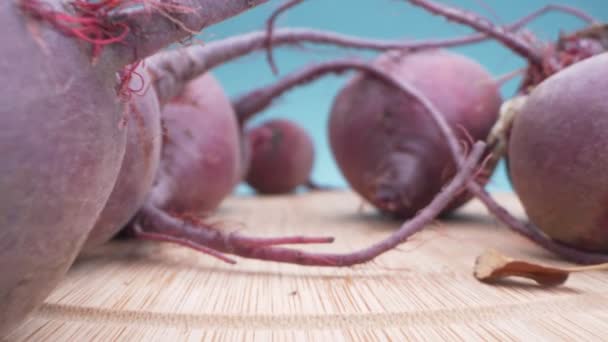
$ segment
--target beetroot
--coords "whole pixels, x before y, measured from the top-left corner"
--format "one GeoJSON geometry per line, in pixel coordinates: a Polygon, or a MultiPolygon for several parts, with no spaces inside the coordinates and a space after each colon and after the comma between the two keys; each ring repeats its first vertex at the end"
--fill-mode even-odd
{"type": "Polygon", "coordinates": [[[0,70],[3,84],[0,96],[0,150],[2,154],[0,188],[0,294],[0,337],[7,333],[44,299],[70,266],[105,204],[118,174],[125,147],[126,129],[120,129],[121,107],[114,88],[119,64],[101,60],[94,68],[90,64],[90,58],[74,40],[50,29],[40,28],[41,32],[34,34],[26,24],[26,18],[13,1],[1,1],[0,6],[0,19],[3,23],[0,38],[5,44],[0,70]]]}
{"type": "Polygon", "coordinates": [[[163,124],[166,130],[166,135],[162,150],[162,159],[158,177],[151,195],[151,201],[159,208],[176,212],[212,212],[225,197],[229,194],[240,179],[242,170],[239,143],[239,128],[231,105],[222,88],[210,74],[204,74],[187,85],[182,95],[163,109],[162,114],[163,124]]]}
{"type": "MultiPolygon", "coordinates": [[[[560,96],[567,97],[571,85],[558,81],[550,82],[561,86],[540,87],[551,91],[537,92],[533,89],[554,74],[559,81],[559,74],[565,69],[601,53],[608,48],[606,41],[608,34],[605,25],[597,25],[595,20],[574,9],[569,12],[593,24],[590,28],[569,34],[562,34],[556,43],[545,43],[531,42],[531,35],[524,37],[495,26],[490,21],[475,14],[426,0],[409,0],[414,4],[459,23],[467,25],[496,39],[529,62],[526,76],[520,90],[520,95],[505,105],[507,122],[500,122],[500,128],[493,132],[495,146],[494,153],[501,152],[505,139],[509,139],[508,146],[516,146],[520,167],[518,173],[509,172],[517,191],[525,184],[534,190],[524,190],[524,195],[520,197],[523,205],[530,214],[533,223],[523,223],[512,216],[475,183],[470,183],[468,187],[488,208],[498,218],[516,232],[561,256],[580,263],[599,263],[608,261],[608,255],[588,251],[601,251],[601,242],[591,243],[591,236],[597,236],[597,231],[602,229],[600,222],[595,230],[590,228],[589,217],[597,217],[599,210],[595,211],[589,207],[577,212],[583,216],[561,216],[551,210],[565,209],[564,203],[571,203],[566,198],[578,198],[583,190],[576,188],[576,184],[589,184],[587,170],[557,172],[559,176],[553,177],[530,170],[535,163],[531,158],[541,158],[540,153],[564,146],[568,156],[578,147],[580,152],[594,148],[590,146],[582,147],[581,143],[573,143],[572,151],[558,139],[553,131],[543,129],[539,124],[543,119],[536,120],[528,118],[517,124],[520,112],[542,113],[541,117],[545,120],[550,117],[545,110],[556,106],[546,105],[546,101],[560,96]],[[575,185],[551,189],[547,194],[560,195],[544,197],[545,203],[540,203],[540,192],[547,188],[547,184],[556,185],[557,178],[575,185]],[[532,130],[524,126],[527,122],[537,129],[532,138],[522,134],[510,138],[511,122],[515,122],[521,131],[532,134],[532,130]],[[552,225],[559,217],[583,228],[556,228],[552,225]],[[539,228],[558,240],[565,241],[568,245],[554,241],[538,230],[539,228]],[[533,101],[528,107],[526,93],[535,93],[533,101]],[[533,183],[543,177],[548,177],[548,183],[533,183]],[[558,141],[559,145],[550,147],[545,143],[558,141]],[[529,147],[534,153],[524,152],[529,147]],[[539,146],[530,146],[537,141],[539,146]],[[518,139],[524,139],[519,146],[518,139]],[[556,189],[572,191],[567,193],[556,189]],[[524,179],[529,175],[531,180],[524,179]],[[570,178],[562,177],[569,174],[570,178]]],[[[593,113],[602,112],[594,108],[584,107],[584,100],[577,99],[572,102],[580,105],[575,112],[571,103],[557,113],[575,113],[588,110],[593,113]]],[[[572,123],[572,128],[584,135],[580,126],[592,127],[592,114],[582,115],[590,121],[572,123]]],[[[547,124],[562,126],[567,114],[557,114],[556,121],[547,124]]],[[[545,166],[555,162],[543,158],[542,162],[547,164],[539,168],[547,172],[555,172],[545,166]]],[[[588,80],[591,72],[587,70],[581,77],[588,80]]],[[[579,139],[579,135],[575,134],[565,140],[579,139]]],[[[571,76],[566,76],[572,82],[580,82],[571,76]]],[[[559,164],[571,169],[572,165],[559,164]]],[[[585,92],[578,90],[579,97],[585,92]]],[[[492,157],[496,159],[501,156],[496,154],[492,157]]],[[[597,201],[593,206],[602,206],[597,201]]],[[[508,151],[508,162],[512,154],[508,151]]],[[[558,103],[563,103],[564,99],[560,98],[558,103]]],[[[567,213],[575,213],[570,208],[567,213]]],[[[582,205],[590,205],[590,201],[582,205]]],[[[452,154],[458,159],[457,153],[452,154]]]]}
{"type": "MultiPolygon", "coordinates": [[[[382,211],[402,217],[410,217],[427,205],[456,171],[456,165],[445,142],[428,113],[413,100],[394,90],[372,77],[364,75],[355,78],[338,94],[333,105],[329,126],[330,143],[334,157],[344,176],[354,190],[382,211]]],[[[435,105],[454,129],[459,132],[462,140],[484,140],[496,120],[501,100],[498,89],[491,76],[480,65],[465,57],[444,51],[435,50],[399,57],[388,55],[383,56],[374,63],[381,69],[411,83],[435,105]]],[[[470,196],[461,196],[450,205],[448,211],[464,203],[470,196]]]]}
{"type": "Polygon", "coordinates": [[[289,120],[281,119],[274,119],[266,122],[259,126],[248,130],[247,135],[252,151],[250,168],[246,178],[247,183],[258,192],[269,194],[286,193],[294,191],[296,187],[306,184],[311,175],[314,159],[314,146],[312,140],[305,130],[289,120]]]}
{"type": "MultiPolygon", "coordinates": [[[[201,69],[196,72],[187,76],[188,77],[182,80],[186,85],[177,85],[182,91],[170,101],[176,103],[189,104],[197,108],[204,116],[207,111],[218,111],[224,114],[215,113],[209,114],[213,118],[224,121],[228,137],[234,135],[234,124],[230,123],[233,121],[226,118],[235,116],[231,104],[221,86],[213,76],[209,73],[202,73],[207,69],[201,69]],[[209,91],[205,87],[210,87],[209,91]]],[[[238,128],[239,144],[238,148],[240,155],[238,167],[240,171],[235,183],[243,179],[248,170],[250,161],[250,146],[244,143],[244,132],[238,128]]],[[[224,43],[216,43],[218,47],[224,43]]],[[[235,151],[231,148],[225,151],[235,151]]],[[[227,172],[227,174],[232,174],[232,172],[227,172]]],[[[228,38],[231,40],[235,38],[228,38]]]]}
{"type": "MultiPolygon", "coordinates": [[[[89,236],[83,248],[88,249],[104,243],[112,238],[136,213],[142,206],[150,191],[156,176],[159,164],[162,138],[161,131],[160,110],[157,97],[153,88],[142,94],[133,94],[127,124],[127,142],[125,154],[117,181],[105,206],[89,236]]],[[[139,67],[138,74],[142,75],[142,79],[136,79],[132,81],[134,87],[138,87],[137,83],[148,84],[149,78],[146,69],[139,67]]]]}
{"type": "Polygon", "coordinates": [[[608,129],[608,104],[602,89],[608,89],[608,52],[575,64],[548,78],[532,91],[515,120],[511,133],[508,152],[513,185],[531,221],[555,240],[583,250],[608,253],[608,208],[605,203],[608,196],[608,151],[605,146],[608,129]]]}
{"type": "Polygon", "coordinates": [[[0,213],[2,228],[0,235],[0,308],[0,336],[4,336],[29,312],[40,303],[63,275],[76,256],[110,195],[117,177],[125,149],[126,129],[120,124],[124,106],[117,95],[117,73],[127,65],[189,34],[174,22],[179,19],[188,28],[197,30],[243,11],[263,1],[239,0],[224,1],[220,6],[216,0],[176,1],[174,7],[151,10],[127,0],[79,1],[68,2],[56,0],[18,0],[0,2],[0,17],[3,27],[0,37],[5,44],[0,71],[3,76],[2,94],[0,98],[2,166],[0,213]],[[188,14],[182,11],[190,5],[188,14]]]}

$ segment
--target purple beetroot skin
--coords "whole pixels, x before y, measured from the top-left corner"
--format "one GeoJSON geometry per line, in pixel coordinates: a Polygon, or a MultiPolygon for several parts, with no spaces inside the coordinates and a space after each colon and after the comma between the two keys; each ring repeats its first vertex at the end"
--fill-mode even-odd
{"type": "MultiPolygon", "coordinates": [[[[127,146],[119,175],[111,194],[96,224],[90,233],[83,249],[93,248],[106,242],[119,232],[137,212],[141,208],[150,192],[158,170],[162,140],[160,107],[154,89],[148,89],[144,94],[132,94],[132,104],[129,108],[129,114],[127,124],[127,146]]],[[[145,76],[142,80],[134,79],[132,83],[137,83],[143,81],[146,85],[151,80],[144,68],[139,68],[138,73],[145,76]]]]}
{"type": "MultiPolygon", "coordinates": [[[[330,143],[335,160],[351,187],[380,210],[404,218],[412,217],[421,209],[425,207],[455,173],[456,167],[447,145],[430,116],[417,102],[367,75],[360,75],[349,82],[336,98],[332,109],[329,126],[330,143]]],[[[491,76],[477,63],[463,56],[440,50],[433,50],[400,57],[388,54],[381,56],[374,64],[388,73],[413,85],[434,104],[458,133],[463,141],[485,140],[498,115],[501,99],[497,86],[491,76]]],[[[453,201],[445,213],[465,203],[470,197],[467,192],[453,201]]]]}
{"type": "Polygon", "coordinates": [[[3,160],[0,166],[0,263],[0,337],[4,336],[44,299],[63,276],[77,255],[105,205],[118,175],[125,150],[126,130],[120,125],[123,106],[117,92],[117,73],[126,66],[189,34],[182,27],[199,30],[259,4],[262,0],[232,0],[219,3],[214,0],[178,1],[158,11],[111,8],[113,1],[97,1],[102,11],[89,10],[93,3],[83,1],[35,0],[0,1],[1,40],[4,45],[0,67],[2,90],[0,97],[0,150],[3,160]],[[196,10],[186,13],[174,13],[183,4],[196,10]],[[94,44],[83,42],[82,36],[98,41],[94,44]],[[121,44],[101,45],[114,39],[121,44]],[[176,17],[185,26],[175,25],[176,17]],[[67,23],[68,15],[75,19],[67,23]]]}
{"type": "Polygon", "coordinates": [[[608,86],[608,52],[577,63],[547,79],[531,92],[527,101],[515,120],[511,133],[508,152],[512,182],[530,220],[553,239],[582,250],[608,253],[608,148],[608,102],[604,93],[608,86]]]}
{"type": "Polygon", "coordinates": [[[193,213],[213,211],[225,197],[229,194],[240,179],[242,168],[239,141],[239,128],[231,105],[222,88],[211,75],[205,74],[187,85],[181,96],[165,106],[161,114],[166,135],[162,150],[161,163],[157,180],[150,198],[157,207],[174,212],[189,212],[193,213]]]}
{"type": "Polygon", "coordinates": [[[0,204],[0,330],[0,337],[4,336],[45,298],[63,276],[75,258],[108,198],[119,171],[125,148],[126,129],[119,129],[121,117],[121,106],[115,90],[118,65],[103,59],[91,67],[90,57],[76,41],[42,25],[36,33],[26,23],[26,17],[18,8],[15,1],[1,1],[0,6],[0,39],[3,43],[0,71],[2,75],[0,98],[0,204]]]}
{"type": "Polygon", "coordinates": [[[305,130],[290,121],[282,119],[274,119],[247,131],[247,137],[251,151],[251,159],[249,171],[246,178],[247,183],[259,193],[272,194],[293,192],[297,186],[305,184],[310,179],[314,160],[314,146],[312,140],[305,130]]]}

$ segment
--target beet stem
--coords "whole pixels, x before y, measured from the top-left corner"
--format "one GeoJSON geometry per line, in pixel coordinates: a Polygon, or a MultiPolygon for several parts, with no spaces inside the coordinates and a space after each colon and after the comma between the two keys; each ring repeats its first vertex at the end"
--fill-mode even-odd
{"type": "Polygon", "coordinates": [[[566,13],[576,17],[590,25],[597,25],[601,23],[601,22],[592,16],[577,8],[570,6],[558,4],[548,4],[532,12],[519,20],[527,23],[528,22],[540,16],[552,11],[558,11],[566,13]]]}
{"type": "MultiPolygon", "coordinates": [[[[564,12],[579,18],[587,23],[592,25],[599,24],[599,21],[577,8],[565,5],[553,4],[548,4],[525,16],[516,22],[505,27],[510,31],[517,30],[525,25],[529,22],[549,12],[554,11],[564,12]]],[[[281,14],[301,3],[303,0],[292,0],[286,2],[274,11],[266,22],[266,58],[274,75],[278,75],[278,71],[273,54],[273,36],[274,26],[277,19],[281,14]]],[[[453,46],[468,43],[472,43],[479,40],[483,40],[489,37],[484,34],[480,34],[459,38],[455,38],[453,42],[445,41],[450,45],[442,45],[441,47],[453,46]],[[465,39],[461,43],[459,39],[465,39]]],[[[484,20],[480,16],[479,20],[484,20]]]]}
{"type": "Polygon", "coordinates": [[[286,2],[273,12],[267,21],[266,26],[266,35],[265,44],[267,48],[266,53],[268,63],[274,75],[277,75],[279,71],[274,60],[273,51],[273,35],[274,25],[276,20],[280,14],[288,10],[293,7],[302,2],[302,0],[292,0],[286,2]]]}
{"type": "Polygon", "coordinates": [[[499,76],[494,79],[494,83],[499,86],[502,86],[514,78],[523,74],[526,72],[526,68],[521,68],[516,70],[515,70],[499,76]]]}
{"type": "Polygon", "coordinates": [[[124,66],[153,54],[167,45],[185,38],[203,30],[204,28],[227,19],[268,1],[269,0],[200,0],[144,1],[144,9],[136,5],[139,1],[131,1],[125,0],[124,3],[134,2],[134,6],[125,6],[112,11],[109,22],[121,21],[127,24],[131,29],[123,44],[116,44],[112,45],[114,52],[111,58],[119,59],[124,66]]]}
{"type": "MultiPolygon", "coordinates": [[[[329,73],[340,74],[352,70],[358,70],[372,75],[380,80],[398,88],[405,92],[407,96],[419,99],[423,99],[423,95],[412,86],[401,81],[372,65],[367,62],[351,59],[340,59],[311,65],[288,75],[273,84],[261,87],[242,96],[233,101],[233,107],[241,124],[245,122],[253,116],[271,105],[276,98],[288,91],[294,87],[309,83],[329,73]]],[[[422,101],[430,107],[433,107],[428,100],[422,101]]],[[[449,127],[447,127],[447,131],[451,132],[449,127]]],[[[455,153],[461,153],[457,149],[455,153]]]]}
{"type": "MultiPolygon", "coordinates": [[[[176,50],[159,53],[149,58],[147,62],[156,77],[154,84],[160,99],[164,103],[178,94],[186,83],[217,66],[257,50],[268,48],[268,31],[253,32],[208,43],[203,46],[198,45],[176,50]]],[[[296,45],[303,42],[334,45],[344,48],[376,50],[376,51],[399,50],[404,53],[409,53],[421,50],[453,47],[481,42],[488,39],[488,35],[481,33],[477,33],[460,37],[432,40],[401,41],[397,40],[368,39],[326,31],[307,29],[282,29],[274,30],[271,39],[272,45],[296,45]]],[[[586,21],[590,17],[572,7],[561,5],[548,5],[506,26],[508,30],[515,31],[520,29],[536,18],[550,11],[563,11],[577,16],[586,21]]]]}
{"type": "Polygon", "coordinates": [[[173,242],[203,252],[224,260],[222,253],[228,253],[247,257],[251,250],[286,244],[303,244],[330,243],[334,242],[334,237],[310,237],[298,236],[267,238],[248,237],[237,233],[228,233],[220,231],[201,221],[188,220],[176,217],[152,205],[145,205],[136,220],[140,228],[134,228],[135,237],[151,240],[173,242]]]}
{"type": "Polygon", "coordinates": [[[466,25],[476,30],[484,33],[502,42],[505,46],[526,59],[532,64],[536,66],[541,66],[543,61],[543,57],[541,53],[533,50],[529,44],[518,36],[504,28],[496,25],[486,18],[473,13],[441,4],[428,0],[406,0],[414,5],[425,9],[434,14],[442,16],[449,20],[466,25]]]}
{"type": "Polygon", "coordinates": [[[242,241],[241,244],[249,246],[253,248],[292,244],[325,244],[334,242],[334,237],[316,237],[294,236],[289,237],[267,238],[239,237],[242,241]]]}
{"type": "Polygon", "coordinates": [[[230,264],[236,264],[236,261],[232,259],[213,249],[207,247],[203,245],[198,244],[188,239],[175,237],[164,234],[157,233],[145,231],[140,227],[137,224],[132,226],[133,233],[135,238],[145,240],[157,241],[164,242],[168,242],[183,246],[214,257],[220,260],[230,264]]]}
{"type": "MultiPolygon", "coordinates": [[[[252,52],[266,48],[266,32],[258,31],[208,43],[203,46],[199,45],[159,53],[147,59],[146,64],[155,76],[154,86],[158,92],[161,103],[166,102],[178,94],[186,83],[217,66],[252,52]]],[[[407,51],[454,46],[478,42],[488,38],[480,34],[457,38],[431,41],[398,41],[367,39],[324,31],[308,29],[281,29],[274,32],[272,39],[274,45],[298,44],[304,42],[335,45],[345,48],[364,49],[383,51],[395,49],[407,51]]]]}

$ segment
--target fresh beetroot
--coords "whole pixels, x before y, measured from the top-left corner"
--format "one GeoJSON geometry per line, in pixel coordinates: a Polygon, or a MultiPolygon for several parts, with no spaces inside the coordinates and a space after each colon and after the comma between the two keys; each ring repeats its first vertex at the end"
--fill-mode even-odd
{"type": "Polygon", "coordinates": [[[165,133],[160,170],[151,195],[151,201],[159,208],[175,212],[212,212],[225,197],[229,194],[240,179],[242,170],[239,143],[239,128],[231,105],[222,88],[210,74],[204,74],[187,85],[184,91],[174,102],[166,105],[162,112],[162,117],[165,133]]]}
{"type": "MultiPolygon", "coordinates": [[[[524,139],[519,148],[520,168],[517,178],[512,171],[510,175],[516,189],[522,187],[514,184],[526,184],[534,188],[520,197],[525,208],[530,207],[532,224],[522,223],[499,205],[477,183],[470,183],[468,187],[487,207],[493,214],[513,230],[551,251],[563,257],[579,263],[599,263],[608,261],[608,255],[589,251],[599,251],[601,243],[591,244],[589,235],[597,236],[597,231],[602,229],[601,224],[595,229],[590,229],[590,217],[597,217],[599,211],[582,211],[576,220],[571,216],[567,219],[569,223],[580,224],[593,232],[583,229],[566,230],[549,225],[559,214],[546,212],[555,208],[565,208],[562,196],[577,198],[582,190],[567,186],[561,189],[570,189],[571,193],[559,192],[559,198],[545,196],[547,203],[539,205],[539,191],[546,188],[522,178],[529,175],[534,179],[547,176],[551,181],[543,184],[555,184],[555,180],[566,174],[573,176],[566,181],[575,184],[588,182],[586,170],[579,169],[580,173],[558,172],[560,176],[550,177],[545,173],[540,175],[530,171],[532,156],[522,151],[529,146],[534,152],[536,157],[540,158],[539,151],[548,151],[563,145],[560,138],[556,140],[554,131],[546,130],[538,125],[538,121],[528,118],[518,124],[520,111],[528,111],[534,113],[544,111],[543,118],[549,118],[542,107],[547,98],[554,98],[560,96],[569,96],[568,91],[572,85],[553,80],[551,84],[559,84],[564,89],[559,89],[555,86],[541,87],[556,92],[552,94],[538,93],[533,89],[554,74],[557,80],[562,79],[558,75],[565,69],[601,53],[608,48],[606,41],[608,34],[607,25],[599,25],[594,19],[579,11],[573,10],[568,11],[593,25],[572,34],[562,34],[556,43],[538,42],[531,41],[531,35],[524,37],[494,25],[487,19],[475,14],[426,0],[408,0],[413,4],[422,7],[435,14],[441,15],[450,20],[467,25],[496,39],[516,53],[528,60],[529,64],[519,95],[504,105],[505,112],[500,115],[507,122],[499,122],[498,133],[494,129],[490,142],[497,145],[493,147],[494,159],[500,157],[501,145],[520,146],[516,139],[524,139]],[[538,128],[531,139],[522,133],[511,139],[510,132],[513,121],[519,128],[528,122],[538,128]],[[550,235],[555,235],[558,240],[567,241],[568,245],[554,241],[538,230],[539,228],[550,235]],[[535,93],[535,100],[528,107],[526,94],[530,92],[535,93]],[[550,147],[543,143],[560,141],[559,145],[550,147]],[[540,146],[530,147],[533,141],[539,142],[540,146]],[[575,179],[575,175],[586,179],[575,179]],[[579,232],[578,238],[573,236],[579,232]]],[[[578,99],[573,101],[580,105],[576,110],[570,105],[558,111],[560,113],[598,112],[596,108],[585,107],[583,101],[578,99]]],[[[592,116],[587,113],[588,122],[573,124],[574,129],[580,129],[580,125],[594,126],[592,116]]],[[[556,121],[548,124],[562,125],[566,114],[557,117],[556,121]]],[[[580,82],[568,74],[567,78],[573,82],[580,82]]],[[[583,150],[582,144],[574,143],[573,149],[578,147],[583,150]]],[[[521,132],[532,132],[527,128],[520,128],[521,132]]],[[[584,79],[591,79],[589,75],[580,75],[584,79]]],[[[556,171],[542,167],[547,173],[556,171]]],[[[511,153],[509,150],[506,157],[510,160],[511,153]]],[[[577,134],[567,139],[577,139],[577,134]]],[[[457,153],[453,153],[455,159],[459,158],[457,153]]],[[[556,108],[548,104],[546,108],[556,108]]],[[[597,201],[594,206],[602,206],[597,201]]],[[[578,90],[580,97],[584,92],[578,90]]],[[[584,150],[593,148],[588,146],[584,150]]],[[[551,195],[556,191],[549,191],[551,195]]],[[[601,73],[600,69],[594,71],[601,73]]]]}
{"type": "Polygon", "coordinates": [[[4,336],[35,307],[42,301],[63,275],[76,256],[111,193],[119,171],[125,148],[126,130],[121,123],[124,105],[117,94],[118,84],[116,73],[129,64],[189,34],[182,27],[197,30],[245,10],[264,1],[238,0],[223,1],[221,6],[216,0],[174,1],[171,6],[152,9],[130,0],[75,1],[43,0],[18,0],[0,2],[1,40],[5,43],[0,68],[3,78],[0,100],[2,167],[0,213],[2,228],[0,235],[0,336],[4,336]],[[176,20],[182,22],[183,26],[176,25],[176,20]]]}
{"type": "Polygon", "coordinates": [[[574,64],[545,80],[533,90],[516,118],[511,133],[508,151],[510,171],[514,187],[531,221],[555,240],[582,250],[608,253],[608,208],[605,203],[608,196],[608,152],[606,148],[608,127],[608,106],[603,89],[608,89],[608,52],[574,64]]]}
{"type": "Polygon", "coordinates": [[[299,185],[305,185],[310,178],[314,160],[314,146],[312,140],[305,130],[289,120],[281,119],[275,119],[264,123],[247,131],[247,136],[252,152],[250,168],[246,178],[247,183],[259,193],[273,194],[293,192],[299,185]]]}
{"type": "Polygon", "coordinates": [[[121,107],[115,90],[116,73],[121,65],[100,60],[94,68],[90,64],[90,57],[76,41],[42,25],[36,33],[27,23],[28,19],[17,6],[15,1],[1,1],[0,6],[0,19],[3,23],[0,38],[4,44],[0,66],[3,87],[0,96],[0,150],[2,154],[0,185],[0,305],[0,338],[6,334],[45,298],[70,266],[105,204],[116,179],[125,148],[126,129],[120,129],[121,107]]]}
{"type": "MultiPolygon", "coordinates": [[[[341,91],[336,98],[332,108],[329,126],[330,143],[335,160],[346,179],[354,190],[382,211],[402,217],[410,217],[427,205],[456,171],[456,165],[444,140],[427,112],[415,101],[374,78],[364,75],[353,78],[341,91]]],[[[497,86],[491,76],[477,63],[463,56],[438,50],[403,56],[384,55],[375,62],[378,67],[413,85],[435,105],[454,129],[459,132],[462,140],[485,140],[497,117],[501,99],[497,86]]],[[[448,211],[462,204],[471,196],[467,195],[454,200],[448,211]]]]}
{"type": "MultiPolygon", "coordinates": [[[[137,93],[132,95],[127,124],[127,142],[125,154],[118,177],[111,194],[105,206],[89,236],[83,249],[89,249],[109,241],[134,216],[144,203],[151,189],[158,170],[162,142],[160,109],[156,93],[152,87],[143,93],[137,93]]],[[[150,79],[146,69],[142,67],[136,71],[142,78],[134,79],[132,87],[139,87],[149,83],[150,79]]]]}

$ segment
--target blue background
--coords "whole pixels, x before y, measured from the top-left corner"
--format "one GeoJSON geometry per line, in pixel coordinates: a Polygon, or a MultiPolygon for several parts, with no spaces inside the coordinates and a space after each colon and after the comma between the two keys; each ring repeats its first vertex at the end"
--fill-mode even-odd
{"type": "MultiPolygon", "coordinates": [[[[276,25],[280,27],[307,27],[337,31],[342,33],[372,38],[413,39],[452,37],[470,33],[469,29],[431,15],[400,0],[308,0],[281,16],[276,25]]],[[[320,183],[344,187],[346,184],[333,160],[327,141],[326,123],[333,97],[350,75],[326,77],[308,86],[297,88],[281,98],[270,108],[253,120],[252,124],[275,117],[286,117],[296,121],[308,130],[316,144],[316,155],[313,179],[320,183]]],[[[604,0],[558,1],[532,0],[528,1],[470,0],[443,0],[444,3],[474,11],[488,17],[494,22],[502,24],[509,23],[548,3],[559,3],[578,7],[602,21],[608,21],[608,3],[604,0]]],[[[232,97],[271,82],[276,79],[272,74],[263,53],[256,53],[214,69],[213,73],[223,85],[227,93],[232,97]]],[[[372,58],[376,53],[351,50],[339,50],[307,44],[307,49],[278,48],[275,55],[282,76],[308,64],[347,55],[356,55],[372,58]]],[[[265,21],[273,10],[284,1],[271,1],[239,16],[209,28],[198,37],[206,42],[250,31],[264,29],[265,21]]],[[[453,49],[479,61],[493,74],[498,76],[525,66],[524,61],[497,43],[487,42],[453,49]]],[[[558,12],[553,12],[533,22],[527,27],[540,39],[555,40],[561,30],[568,32],[583,27],[584,23],[574,17],[558,12]]],[[[511,191],[502,164],[489,185],[489,189],[495,191],[511,191]]],[[[520,79],[516,78],[503,86],[502,91],[505,98],[512,95],[520,79]]],[[[247,187],[241,186],[238,192],[248,192],[247,187]]]]}

